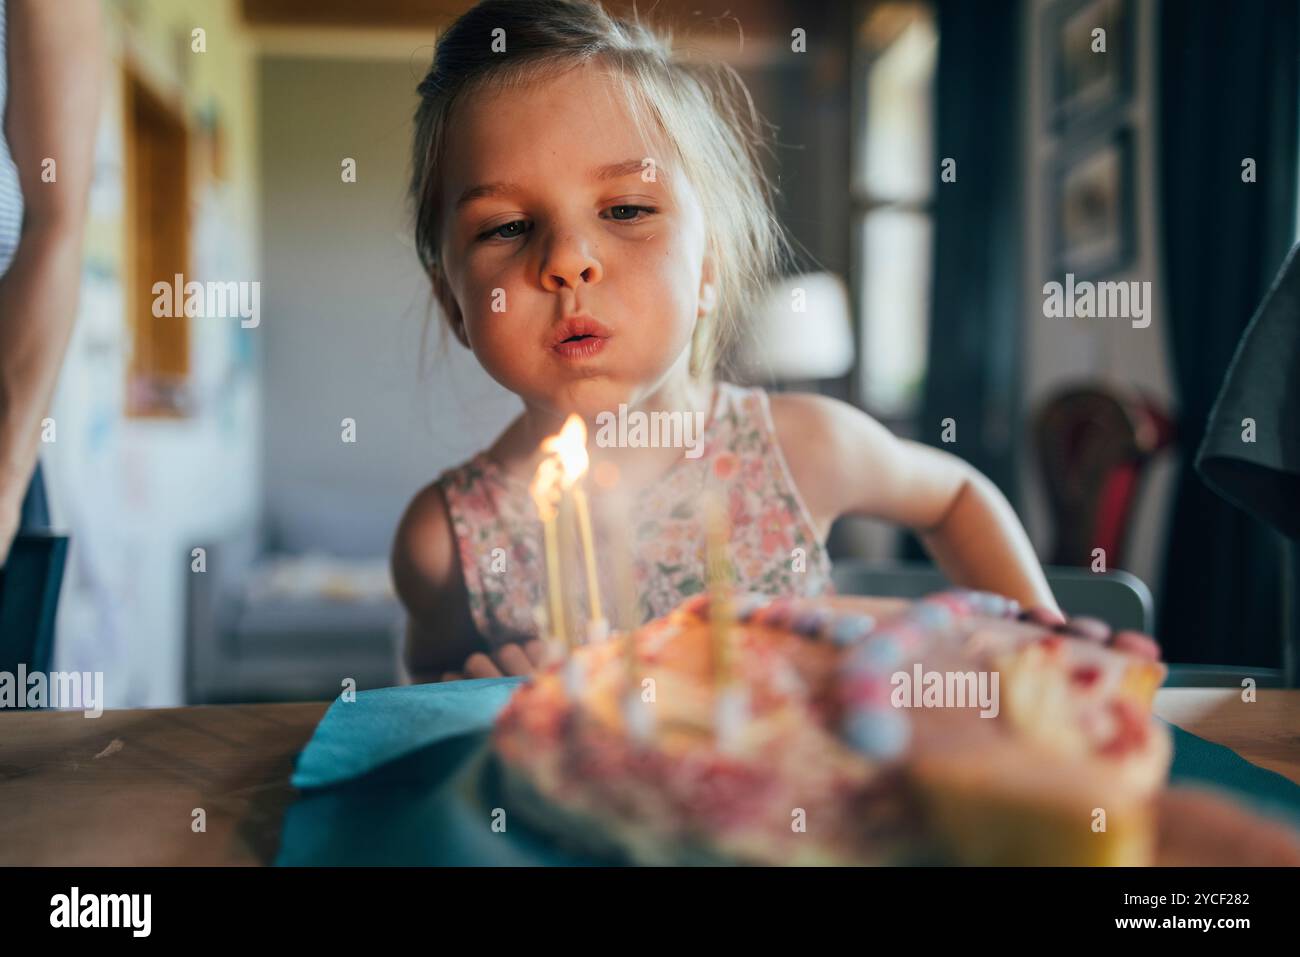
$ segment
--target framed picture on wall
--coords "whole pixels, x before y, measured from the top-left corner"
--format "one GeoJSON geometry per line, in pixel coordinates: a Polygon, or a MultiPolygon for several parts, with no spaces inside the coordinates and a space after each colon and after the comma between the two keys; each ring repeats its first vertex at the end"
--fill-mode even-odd
{"type": "Polygon", "coordinates": [[[1133,196],[1134,170],[1133,137],[1129,127],[1122,127],[1112,133],[1061,151],[1060,157],[1052,170],[1048,193],[1054,269],[1059,276],[1072,272],[1077,280],[1096,279],[1124,268],[1131,260],[1135,243],[1133,196]]]}
{"type": "Polygon", "coordinates": [[[1134,0],[1062,0],[1049,7],[1045,17],[1045,62],[1047,122],[1058,134],[1096,121],[1111,122],[1124,110],[1133,87],[1134,0]]]}

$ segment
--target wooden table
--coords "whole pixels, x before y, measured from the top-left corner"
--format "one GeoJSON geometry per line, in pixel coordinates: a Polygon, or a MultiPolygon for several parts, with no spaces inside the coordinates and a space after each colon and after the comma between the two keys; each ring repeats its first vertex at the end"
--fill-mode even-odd
{"type": "MultiPolygon", "coordinates": [[[[106,711],[98,719],[87,719],[79,712],[0,712],[0,865],[240,865],[272,863],[277,850],[283,815],[297,792],[287,784],[294,762],[329,702],[106,711]],[[191,827],[195,807],[206,811],[206,833],[195,833],[191,827]]],[[[1300,691],[1260,690],[1255,704],[1242,703],[1239,689],[1164,689],[1157,694],[1156,713],[1193,733],[1229,747],[1251,761],[1300,783],[1300,691]]]]}

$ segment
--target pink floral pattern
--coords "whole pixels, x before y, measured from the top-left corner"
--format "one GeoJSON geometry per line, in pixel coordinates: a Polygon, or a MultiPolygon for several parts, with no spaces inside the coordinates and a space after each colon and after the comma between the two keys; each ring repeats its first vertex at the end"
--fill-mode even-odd
{"type": "MultiPolygon", "coordinates": [[[[828,557],[791,477],[776,438],[766,392],[718,382],[713,408],[705,428],[701,457],[681,460],[635,503],[627,531],[633,551],[632,568],[638,606],[633,612],[639,623],[660,617],[706,587],[704,506],[707,487],[724,488],[731,525],[728,556],[739,588],[771,595],[815,595],[833,592],[828,557]],[[802,549],[802,571],[796,571],[796,549],[802,549]]],[[[537,634],[534,609],[545,602],[545,562],[542,529],[525,483],[507,474],[483,452],[442,474],[437,481],[448,503],[472,616],[479,631],[493,647],[537,634]]],[[[600,524],[599,504],[593,501],[596,525],[596,555],[602,558],[598,576],[607,616],[620,626],[617,615],[608,530],[600,524]]],[[[581,615],[587,601],[581,563],[574,552],[565,567],[570,570],[572,615],[581,615]]]]}

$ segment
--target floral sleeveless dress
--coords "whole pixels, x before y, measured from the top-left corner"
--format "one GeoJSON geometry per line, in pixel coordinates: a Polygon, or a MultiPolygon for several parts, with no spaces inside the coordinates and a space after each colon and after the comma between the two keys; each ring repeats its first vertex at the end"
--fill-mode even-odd
{"type": "MultiPolygon", "coordinates": [[[[726,503],[730,527],[727,555],[738,589],[766,594],[811,596],[833,593],[830,562],[778,444],[766,392],[719,381],[705,424],[698,458],[681,457],[658,482],[641,493],[620,521],[621,533],[612,538],[599,490],[589,482],[602,610],[615,627],[622,627],[615,601],[614,547],[630,549],[636,625],[664,615],[690,596],[706,589],[706,500],[717,492],[726,503]]],[[[491,648],[538,635],[537,610],[547,601],[542,527],[526,481],[510,475],[483,452],[440,475],[436,482],[447,501],[473,621],[491,648]]],[[[584,567],[576,552],[565,564],[571,614],[582,615],[587,607],[584,567]]]]}

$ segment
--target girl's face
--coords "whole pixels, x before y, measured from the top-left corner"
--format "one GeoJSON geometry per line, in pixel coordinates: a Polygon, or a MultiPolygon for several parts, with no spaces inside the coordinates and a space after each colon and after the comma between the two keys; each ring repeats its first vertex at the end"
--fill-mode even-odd
{"type": "Polygon", "coordinates": [[[644,143],[609,81],[597,67],[585,66],[521,89],[476,95],[455,110],[446,150],[440,251],[444,274],[434,287],[458,334],[490,375],[539,413],[558,416],[574,411],[588,418],[625,402],[634,405],[685,373],[695,321],[714,304],[712,269],[706,262],[704,221],[699,199],[662,144],[644,143]],[[653,177],[646,171],[645,158],[653,159],[653,177]]]}

